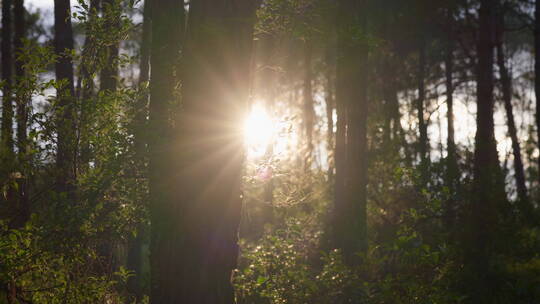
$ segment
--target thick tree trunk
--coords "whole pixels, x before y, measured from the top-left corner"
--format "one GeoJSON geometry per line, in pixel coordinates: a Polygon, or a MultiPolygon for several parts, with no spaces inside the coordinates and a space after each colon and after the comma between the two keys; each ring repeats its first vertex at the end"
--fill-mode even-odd
{"type": "Polygon", "coordinates": [[[252,39],[256,0],[199,0],[191,3],[184,61],[183,82],[183,110],[181,116],[179,153],[180,157],[180,221],[183,233],[182,245],[179,254],[182,264],[177,278],[184,283],[177,289],[184,303],[220,304],[234,302],[234,293],[230,280],[238,255],[237,232],[240,220],[241,204],[241,181],[244,151],[241,132],[241,122],[246,115],[249,92],[252,39]],[[207,29],[221,29],[218,33],[207,29]]]}
{"type": "Polygon", "coordinates": [[[179,58],[184,28],[184,2],[176,0],[150,1],[152,13],[152,35],[150,63],[151,67],[150,86],[149,127],[155,135],[148,138],[149,150],[149,173],[151,234],[150,255],[151,278],[150,287],[150,300],[151,304],[188,303],[182,300],[182,284],[186,283],[181,276],[183,258],[181,254],[184,250],[193,249],[184,245],[185,233],[182,229],[182,218],[179,209],[178,198],[175,194],[177,190],[176,163],[173,156],[172,139],[171,113],[177,100],[175,93],[178,82],[174,63],[179,58]]]}
{"type": "Polygon", "coordinates": [[[513,112],[512,99],[512,81],[511,74],[506,65],[503,44],[503,39],[504,21],[502,16],[500,16],[498,25],[496,49],[497,53],[497,63],[499,70],[501,84],[502,88],[503,100],[507,118],[508,132],[511,139],[513,156],[514,172],[518,197],[518,205],[523,217],[528,218],[532,213],[532,209],[530,208],[525,178],[524,168],[521,154],[521,150],[519,141],[513,112]]]}
{"type": "Polygon", "coordinates": [[[2,81],[4,82],[3,91],[1,134],[0,133],[1,147],[0,156],[2,156],[2,166],[11,166],[13,159],[13,151],[14,147],[13,136],[13,111],[12,88],[12,68],[13,64],[12,43],[12,0],[2,0],[2,39],[1,43],[2,77],[2,81]]]}
{"type": "Polygon", "coordinates": [[[57,156],[56,161],[57,171],[57,190],[60,192],[67,192],[69,195],[74,190],[76,175],[75,161],[76,149],[75,123],[74,84],[73,67],[70,55],[74,48],[73,33],[71,19],[70,0],[54,0],[54,14],[55,22],[54,26],[55,34],[54,41],[55,53],[59,56],[55,65],[56,79],[64,84],[57,91],[57,106],[56,117],[57,139],[57,156]]]}
{"type": "Polygon", "coordinates": [[[489,295],[494,287],[489,264],[490,258],[495,247],[498,211],[506,198],[502,174],[500,170],[494,130],[494,112],[493,77],[495,22],[495,1],[489,0],[482,0],[479,11],[479,27],[477,45],[477,54],[478,58],[476,75],[477,79],[477,130],[475,140],[474,167],[473,194],[466,237],[468,241],[465,246],[466,262],[472,281],[469,285],[472,300],[476,303],[491,303],[489,295]]]}
{"type": "Polygon", "coordinates": [[[354,42],[350,33],[351,25],[361,19],[361,26],[366,26],[366,17],[362,9],[366,1],[345,0],[340,2],[339,8],[342,20],[340,24],[341,29],[339,33],[336,90],[336,100],[338,108],[338,132],[336,140],[336,199],[334,209],[333,238],[335,247],[341,249],[346,262],[351,265],[358,264],[356,253],[367,250],[366,199],[367,171],[367,141],[366,137],[367,115],[367,66],[368,52],[367,45],[354,42]]]}

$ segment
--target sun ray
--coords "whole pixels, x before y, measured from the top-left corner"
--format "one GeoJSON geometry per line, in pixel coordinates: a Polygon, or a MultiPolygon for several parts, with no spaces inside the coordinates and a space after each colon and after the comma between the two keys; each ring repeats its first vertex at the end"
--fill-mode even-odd
{"type": "Polygon", "coordinates": [[[262,157],[266,152],[269,146],[272,142],[276,132],[276,126],[274,122],[263,106],[259,104],[254,104],[244,123],[244,137],[248,158],[255,158],[262,157]]]}

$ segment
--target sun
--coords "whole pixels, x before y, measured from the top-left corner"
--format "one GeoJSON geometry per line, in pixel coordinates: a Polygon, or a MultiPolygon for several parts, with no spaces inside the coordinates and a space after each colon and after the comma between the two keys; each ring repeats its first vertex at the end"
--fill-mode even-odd
{"type": "Polygon", "coordinates": [[[259,104],[254,104],[251,109],[244,123],[244,139],[247,150],[248,157],[253,158],[261,157],[265,155],[275,136],[275,129],[276,127],[274,122],[263,106],[259,104]]]}

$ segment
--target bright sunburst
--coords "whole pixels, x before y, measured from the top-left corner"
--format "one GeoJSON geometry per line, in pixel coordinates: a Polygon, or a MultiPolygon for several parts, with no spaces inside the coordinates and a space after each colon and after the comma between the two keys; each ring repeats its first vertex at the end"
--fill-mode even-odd
{"type": "Polygon", "coordinates": [[[254,104],[244,124],[244,129],[245,143],[247,148],[248,156],[254,158],[263,156],[266,152],[274,137],[276,132],[275,129],[276,127],[274,122],[261,104],[254,104]]]}

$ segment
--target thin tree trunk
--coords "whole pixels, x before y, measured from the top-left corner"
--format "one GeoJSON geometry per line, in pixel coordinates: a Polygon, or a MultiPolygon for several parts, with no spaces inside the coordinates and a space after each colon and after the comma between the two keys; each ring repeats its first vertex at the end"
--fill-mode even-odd
{"type": "Polygon", "coordinates": [[[18,166],[21,173],[21,177],[18,181],[18,199],[19,217],[17,225],[19,227],[23,226],[28,220],[30,216],[30,210],[28,194],[29,180],[29,176],[30,172],[28,154],[29,153],[27,136],[28,118],[28,105],[30,98],[26,93],[22,87],[23,79],[25,75],[23,66],[24,62],[19,59],[17,55],[23,49],[24,41],[26,34],[24,0],[15,0],[14,5],[14,13],[15,35],[14,39],[15,59],[15,71],[17,88],[16,92],[17,116],[17,136],[18,158],[18,166]]]}
{"type": "Polygon", "coordinates": [[[518,205],[523,216],[528,217],[532,211],[529,207],[529,202],[525,178],[524,168],[521,155],[521,150],[517,134],[517,130],[514,118],[512,102],[512,81],[511,74],[506,65],[503,44],[504,17],[500,15],[498,25],[496,49],[497,53],[497,64],[499,68],[500,78],[502,87],[503,99],[505,109],[507,117],[508,132],[511,139],[514,165],[514,171],[519,202],[518,205]]]}
{"type": "MultiPolygon", "coordinates": [[[[83,48],[83,61],[80,68],[80,74],[78,84],[80,95],[80,111],[79,128],[80,154],[78,168],[81,173],[87,172],[89,168],[91,156],[90,141],[90,126],[89,115],[92,110],[92,106],[93,102],[95,85],[93,77],[95,70],[95,63],[93,62],[96,58],[95,50],[96,48],[94,38],[91,33],[87,33],[83,48]]],[[[89,22],[94,22],[100,9],[100,0],[91,0],[89,9],[91,14],[89,22]]]]}
{"type": "Polygon", "coordinates": [[[348,118],[346,89],[348,84],[346,74],[344,69],[347,65],[341,62],[345,58],[341,57],[343,45],[342,38],[338,41],[336,73],[336,111],[337,115],[334,156],[335,164],[334,200],[334,202],[332,218],[333,217],[332,229],[333,231],[331,243],[334,248],[340,248],[341,244],[340,240],[341,230],[339,226],[346,202],[347,197],[346,192],[346,185],[347,151],[347,122],[348,118]]]}
{"type": "Polygon", "coordinates": [[[151,0],[146,0],[144,4],[143,13],[143,23],[142,38],[140,52],[140,61],[139,88],[144,90],[137,104],[135,116],[136,129],[135,142],[138,158],[143,159],[147,153],[147,139],[145,135],[145,131],[148,121],[147,122],[149,100],[149,96],[144,88],[150,79],[150,49],[152,38],[152,10],[151,0]]]}
{"type": "Polygon", "coordinates": [[[313,49],[312,42],[307,39],[304,43],[304,67],[303,100],[303,121],[306,140],[306,153],[304,156],[304,169],[309,170],[311,165],[313,154],[313,132],[315,115],[314,110],[314,106],[312,84],[313,79],[312,64],[312,57],[313,49]]]}
{"type": "Polygon", "coordinates": [[[428,145],[427,124],[424,117],[425,97],[426,96],[425,89],[426,53],[426,46],[425,37],[421,36],[419,43],[419,51],[418,74],[418,97],[416,106],[417,110],[419,136],[418,149],[420,157],[420,163],[422,175],[422,182],[427,183],[428,158],[429,160],[428,151],[428,145]]]}
{"type": "MultiPolygon", "coordinates": [[[[143,21],[142,38],[140,52],[140,62],[139,87],[142,91],[141,97],[136,104],[135,112],[135,132],[134,136],[136,156],[139,167],[142,171],[146,173],[147,142],[147,137],[144,131],[147,125],[148,105],[148,97],[147,90],[144,88],[149,80],[151,33],[151,0],[144,1],[143,16],[143,21]]],[[[128,246],[127,268],[133,271],[134,275],[128,279],[128,283],[127,288],[129,293],[134,296],[138,304],[143,299],[142,272],[143,259],[142,250],[144,244],[145,236],[148,230],[145,224],[141,223],[138,227],[136,237],[130,239],[128,246]]]]}
{"type": "MultiPolygon", "coordinates": [[[[119,41],[114,41],[106,49],[107,60],[106,61],[100,72],[100,91],[109,94],[113,94],[117,90],[118,64],[117,60],[119,53],[119,41]]],[[[97,248],[97,252],[105,268],[100,270],[102,275],[111,275],[118,263],[114,250],[114,241],[111,239],[106,239],[101,241],[101,242],[97,248]]],[[[121,15],[121,8],[118,1],[114,0],[102,0],[100,4],[102,16],[105,20],[105,27],[113,29],[118,28],[121,15]]],[[[102,213],[107,214],[112,211],[107,208],[106,207],[102,213]]]]}
{"type": "Polygon", "coordinates": [[[2,113],[1,134],[1,149],[0,154],[4,158],[2,166],[11,166],[13,159],[13,150],[14,146],[13,137],[13,118],[12,83],[12,68],[13,64],[12,43],[12,0],[2,0],[2,39],[1,43],[2,59],[2,81],[4,82],[3,91],[2,113]]]}
{"type": "MultiPolygon", "coordinates": [[[[107,60],[106,64],[102,69],[100,75],[100,91],[107,91],[112,92],[116,91],[117,85],[118,70],[118,66],[117,61],[119,53],[119,42],[115,42],[107,48],[107,60]]],[[[116,4],[116,0],[103,0],[101,7],[103,16],[108,19],[106,26],[113,28],[118,27],[118,22],[120,18],[120,8],[116,4]]]]}
{"type": "MultiPolygon", "coordinates": [[[[535,13],[534,11],[535,18],[534,30],[535,62],[534,71],[535,69],[535,83],[534,81],[535,89],[536,111],[536,119],[537,141],[538,147],[540,150],[540,0],[535,0],[535,13]]],[[[538,181],[540,184],[540,155],[538,158],[538,181]]]]}
{"type": "Polygon", "coordinates": [[[60,192],[72,193],[74,189],[76,176],[75,159],[76,149],[75,137],[74,84],[73,67],[70,55],[74,48],[73,33],[71,21],[70,4],[70,0],[54,0],[54,12],[55,22],[54,26],[55,34],[54,40],[55,52],[58,57],[55,67],[56,77],[57,81],[63,82],[64,86],[57,90],[57,106],[56,117],[57,139],[57,156],[56,161],[57,171],[57,190],[60,192]]]}
{"type": "Polygon", "coordinates": [[[448,17],[449,27],[448,31],[449,33],[446,47],[445,66],[447,114],[447,158],[446,162],[447,166],[447,183],[450,194],[450,199],[446,202],[445,211],[445,221],[449,229],[453,225],[455,217],[455,196],[457,192],[457,188],[459,183],[459,175],[457,159],[457,154],[455,141],[453,96],[454,92],[453,76],[454,68],[454,49],[452,29],[453,17],[451,12],[449,9],[448,17]]]}
{"type": "Polygon", "coordinates": [[[327,159],[328,165],[328,181],[331,186],[334,180],[334,117],[333,115],[335,107],[334,92],[335,78],[334,76],[335,72],[334,67],[335,63],[334,54],[334,45],[327,46],[326,57],[326,68],[325,72],[326,84],[326,94],[325,98],[326,106],[327,130],[327,147],[328,155],[327,159]]]}
{"type": "Polygon", "coordinates": [[[399,152],[399,142],[403,137],[403,130],[401,124],[401,116],[399,110],[399,105],[397,87],[396,81],[391,60],[390,57],[383,62],[383,75],[385,75],[384,84],[382,84],[383,96],[385,103],[385,114],[386,114],[383,138],[383,143],[389,143],[393,141],[392,147],[399,152]]]}

